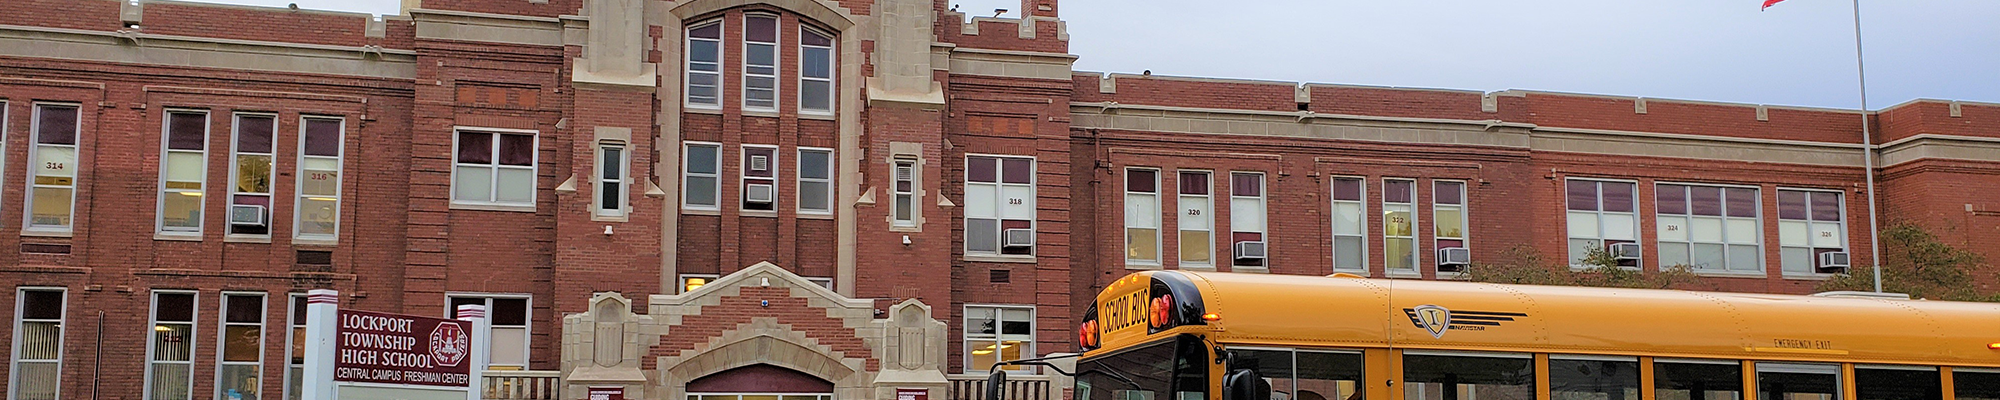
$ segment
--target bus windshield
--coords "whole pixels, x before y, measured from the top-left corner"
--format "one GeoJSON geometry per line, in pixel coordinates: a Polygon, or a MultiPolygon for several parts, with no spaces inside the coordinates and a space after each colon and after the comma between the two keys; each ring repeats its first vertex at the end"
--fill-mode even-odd
{"type": "Polygon", "coordinates": [[[1184,335],[1174,339],[1134,348],[1117,354],[1082,360],[1077,365],[1075,396],[1077,400],[1207,400],[1208,351],[1199,339],[1184,335]]]}

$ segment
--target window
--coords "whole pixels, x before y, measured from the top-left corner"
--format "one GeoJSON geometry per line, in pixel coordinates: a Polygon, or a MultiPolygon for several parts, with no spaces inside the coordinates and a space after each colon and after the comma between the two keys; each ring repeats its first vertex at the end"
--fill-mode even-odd
{"type": "Polygon", "coordinates": [[[682,285],[682,293],[690,292],[713,282],[717,279],[719,279],[719,275],[711,274],[680,274],[680,278],[682,285]]]}
{"type": "Polygon", "coordinates": [[[1741,365],[1735,362],[1715,362],[1703,361],[1671,362],[1656,359],[1654,363],[1654,383],[1657,400],[1742,400],[1743,381],[1741,365]]]}
{"type": "Polygon", "coordinates": [[[79,141],[79,105],[36,104],[33,119],[34,145],[31,153],[30,192],[27,201],[27,230],[65,232],[71,230],[79,141]]]}
{"type": "Polygon", "coordinates": [[[833,101],[832,73],[834,64],[832,37],[810,27],[801,27],[800,64],[800,107],[802,112],[817,113],[831,113],[833,101]]]}
{"type": "MultiPolygon", "coordinates": [[[[996,362],[1006,360],[1018,360],[1034,356],[1034,308],[1030,306],[965,306],[964,346],[967,359],[964,368],[968,371],[989,371],[996,362]]],[[[1009,371],[1028,371],[1026,366],[1013,365],[1000,368],[1009,371]]]]}
{"type": "Polygon", "coordinates": [[[1989,400],[2000,399],[2000,370],[1969,368],[1953,368],[1952,375],[1953,375],[1955,399],[1960,400],[1989,400]]]}
{"type": "Polygon", "coordinates": [[[1638,237],[1636,184],[1631,182],[1603,181],[1571,179],[1566,182],[1565,194],[1569,264],[1577,266],[1585,264],[1585,259],[1591,249],[1605,250],[1611,244],[1636,242],[1638,237]]]}
{"type": "Polygon", "coordinates": [[[813,214],[831,214],[833,201],[832,177],[833,165],[832,151],[828,149],[801,148],[799,152],[798,179],[799,212],[813,214]]]}
{"type": "Polygon", "coordinates": [[[916,161],[912,159],[898,158],[894,163],[894,179],[893,196],[894,205],[893,226],[911,227],[915,226],[915,211],[916,185],[918,173],[916,171],[916,161]]]}
{"type": "Polygon", "coordinates": [[[1433,181],[1433,216],[1435,248],[1469,248],[1467,237],[1468,223],[1465,196],[1465,183],[1461,181],[1433,181]]]}
{"type": "Polygon", "coordinates": [[[1337,177],[1332,180],[1332,225],[1334,270],[1367,271],[1366,240],[1366,231],[1365,182],[1362,178],[1344,177],[1337,177]]]}
{"type": "Polygon", "coordinates": [[[530,298],[525,295],[488,295],[469,294],[465,295],[452,295],[445,313],[446,318],[455,318],[457,308],[462,305],[483,305],[491,322],[492,335],[489,358],[491,370],[525,370],[529,359],[529,344],[530,298]]]}
{"type": "Polygon", "coordinates": [[[687,30],[686,103],[689,107],[702,108],[720,108],[720,41],[722,33],[722,24],[720,19],[694,25],[687,30]]]}
{"type": "Polygon", "coordinates": [[[751,146],[747,145],[743,147],[742,168],[742,209],[767,211],[775,210],[777,171],[778,161],[776,156],[777,148],[772,146],[751,146]]]}
{"type": "Polygon", "coordinates": [[[719,158],[720,144],[688,142],[684,146],[683,191],[683,207],[690,209],[715,210],[719,209],[718,199],[720,162],[719,158]]]}
{"type": "Polygon", "coordinates": [[[518,132],[458,131],[453,201],[458,203],[527,206],[533,206],[536,177],[536,138],[532,132],[518,132]]]}
{"type": "Polygon", "coordinates": [[[66,291],[61,288],[22,288],[18,290],[16,318],[10,382],[10,399],[31,400],[53,400],[59,398],[63,347],[66,298],[66,291]]]}
{"type": "Polygon", "coordinates": [[[302,294],[292,294],[288,296],[289,306],[286,357],[286,379],[284,389],[284,400],[297,400],[303,397],[302,388],[303,376],[305,363],[307,326],[307,298],[302,294]]]}
{"type": "Polygon", "coordinates": [[[196,293],[191,292],[154,291],[152,301],[152,322],[149,326],[151,340],[148,345],[145,398],[149,400],[186,400],[192,398],[192,357],[196,343],[195,338],[196,293]]]}
{"type": "Polygon", "coordinates": [[[1407,352],[1403,359],[1404,373],[1405,399],[1469,400],[1483,398],[1506,399],[1535,399],[1535,374],[1534,358],[1527,354],[1495,354],[1491,355],[1445,354],[1432,355],[1407,352]]]}
{"type": "Polygon", "coordinates": [[[337,237],[341,188],[344,119],[307,117],[303,119],[299,174],[296,234],[300,239],[333,240],[337,237]]]}
{"type": "Polygon", "coordinates": [[[1384,246],[1387,271],[1391,273],[1417,274],[1418,256],[1416,250],[1415,231],[1418,221],[1415,211],[1416,186],[1414,180],[1404,179],[1388,179],[1384,181],[1383,198],[1383,224],[1384,246]]]}
{"type": "Polygon", "coordinates": [[[1819,254],[1831,252],[1844,252],[1847,244],[1841,193],[1832,191],[1778,190],[1778,204],[1781,262],[1783,274],[1812,274],[1817,272],[1819,254]]]}
{"type": "Polygon", "coordinates": [[[1211,173],[1206,171],[1182,171],[1179,173],[1178,196],[1179,261],[1182,267],[1213,267],[1214,242],[1211,209],[1211,173]]]}
{"type": "Polygon", "coordinates": [[[1233,266],[1244,267],[1265,267],[1268,256],[1268,242],[1265,237],[1267,216],[1264,194],[1264,177],[1263,173],[1245,172],[1236,172],[1231,174],[1231,222],[1233,253],[1233,266]]]}
{"type": "Polygon", "coordinates": [[[769,111],[774,111],[776,107],[775,96],[777,92],[777,66],[778,20],[776,16],[751,14],[745,16],[744,43],[744,108],[769,111]]]}
{"type": "Polygon", "coordinates": [[[224,293],[220,337],[218,341],[220,346],[217,397],[224,399],[253,399],[260,398],[262,375],[265,299],[264,294],[244,293],[224,293]]]}
{"type": "Polygon", "coordinates": [[[1228,370],[1251,369],[1268,379],[1273,391],[1292,395],[1275,398],[1327,400],[1359,399],[1364,387],[1361,380],[1364,368],[1363,354],[1356,352],[1295,351],[1286,349],[1243,349],[1231,351],[1228,370]]]}
{"type": "Polygon", "coordinates": [[[1636,358],[1610,358],[1552,355],[1548,363],[1552,400],[1641,400],[1640,376],[1640,364],[1636,358]]]}
{"type": "Polygon", "coordinates": [[[1161,208],[1158,192],[1158,170],[1148,169],[1127,169],[1125,189],[1125,239],[1126,255],[1125,260],[1128,265],[1149,265],[1156,266],[1160,264],[1160,220],[1161,208]]]}
{"type": "Polygon", "coordinates": [[[1022,157],[968,156],[966,174],[965,240],[967,255],[1033,255],[1033,244],[1014,241],[1003,242],[1010,230],[1027,230],[1019,234],[1033,238],[1035,213],[1034,159],[1022,157]]]}
{"type": "Polygon", "coordinates": [[[1761,231],[1759,212],[1758,189],[1752,188],[1666,184],[1659,184],[1657,188],[1657,202],[1660,266],[1688,265],[1699,271],[1732,272],[1756,272],[1762,270],[1761,231]]]}
{"type": "Polygon", "coordinates": [[[208,124],[208,113],[197,111],[168,111],[162,126],[164,137],[158,212],[157,230],[162,233],[192,234],[198,236],[202,228],[202,214],[204,202],[206,171],[206,148],[208,124]]]}
{"type": "Polygon", "coordinates": [[[1942,379],[1937,368],[1929,367],[1871,365],[1855,365],[1854,378],[1857,398],[1872,400],[1943,400],[1942,379]]]}
{"type": "Polygon", "coordinates": [[[1840,400],[1842,391],[1841,366],[1834,364],[1792,364],[1760,362],[1756,364],[1758,399],[1811,400],[1840,400]]]}
{"type": "Polygon", "coordinates": [[[628,165],[626,161],[625,145],[620,142],[601,142],[598,147],[598,164],[599,168],[598,185],[597,216],[620,217],[626,215],[627,190],[629,190],[628,165]]]}
{"type": "Polygon", "coordinates": [[[236,114],[233,126],[233,143],[229,233],[240,235],[269,235],[271,217],[274,145],[274,133],[276,129],[276,116],[264,114],[236,114]],[[236,215],[240,212],[250,214],[239,220],[236,215]]]}

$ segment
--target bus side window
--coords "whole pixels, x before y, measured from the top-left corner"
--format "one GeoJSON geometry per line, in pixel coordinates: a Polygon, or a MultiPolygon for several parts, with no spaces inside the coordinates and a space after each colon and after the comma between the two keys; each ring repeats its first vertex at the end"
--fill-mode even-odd
{"type": "Polygon", "coordinates": [[[1954,368],[1952,375],[1956,400],[2000,400],[2000,370],[1964,368],[1954,368]]]}
{"type": "Polygon", "coordinates": [[[1735,362],[1703,363],[1654,361],[1654,383],[1656,390],[1655,400],[1742,400],[1742,366],[1735,362]]]}
{"type": "Polygon", "coordinates": [[[1303,350],[1296,353],[1296,390],[1291,398],[1298,400],[1358,400],[1363,398],[1362,381],[1364,368],[1363,355],[1359,353],[1333,352],[1320,352],[1303,350]]]}

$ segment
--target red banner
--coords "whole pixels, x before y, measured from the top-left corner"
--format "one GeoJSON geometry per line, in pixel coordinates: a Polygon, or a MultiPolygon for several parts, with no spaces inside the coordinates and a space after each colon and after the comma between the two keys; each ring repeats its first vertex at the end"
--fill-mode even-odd
{"type": "Polygon", "coordinates": [[[471,323],[448,319],[340,309],[335,344],[335,381],[458,387],[467,387],[470,383],[471,323]]]}

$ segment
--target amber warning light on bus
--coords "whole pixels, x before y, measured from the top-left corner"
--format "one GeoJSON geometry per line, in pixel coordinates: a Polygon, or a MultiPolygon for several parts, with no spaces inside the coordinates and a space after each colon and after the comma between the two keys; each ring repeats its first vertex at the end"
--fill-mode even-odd
{"type": "Polygon", "coordinates": [[[1996,343],[1991,343],[1988,345],[1989,349],[1998,350],[2000,350],[2000,342],[1994,342],[1996,343]]]}

